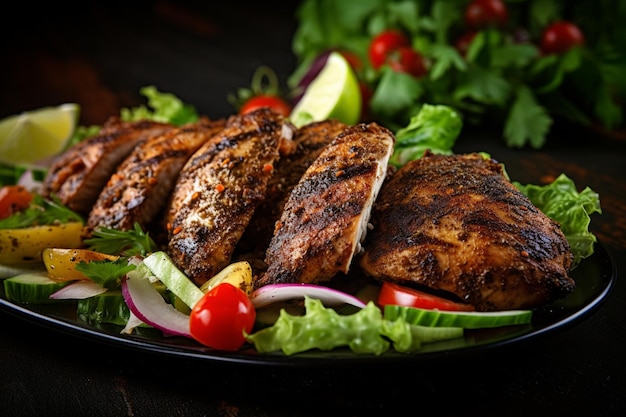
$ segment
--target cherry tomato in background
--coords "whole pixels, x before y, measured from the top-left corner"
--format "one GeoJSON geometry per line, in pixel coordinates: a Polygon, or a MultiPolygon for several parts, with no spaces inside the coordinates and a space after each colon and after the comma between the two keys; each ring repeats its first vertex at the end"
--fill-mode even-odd
{"type": "Polygon", "coordinates": [[[239,111],[240,114],[245,114],[261,108],[267,107],[286,117],[290,115],[291,111],[291,107],[285,100],[280,97],[272,95],[258,95],[250,98],[242,105],[239,111]]]}
{"type": "Polygon", "coordinates": [[[576,46],[584,45],[584,35],[578,26],[572,22],[564,21],[557,21],[546,27],[542,34],[540,49],[545,54],[561,54],[576,46]]]}
{"type": "Polygon", "coordinates": [[[370,43],[368,52],[370,61],[374,69],[380,68],[387,60],[390,53],[401,47],[409,47],[410,43],[409,38],[403,33],[397,30],[386,30],[374,37],[370,43]]]}
{"type": "Polygon", "coordinates": [[[0,188],[0,219],[8,217],[17,212],[27,208],[32,200],[34,195],[24,187],[19,185],[7,185],[0,188]]]}
{"type": "Polygon", "coordinates": [[[388,57],[387,62],[394,71],[406,73],[414,77],[419,78],[423,76],[427,73],[427,66],[424,57],[414,49],[410,47],[401,47],[390,53],[388,57]]]}
{"type": "Polygon", "coordinates": [[[464,21],[467,27],[475,29],[481,29],[492,26],[495,27],[504,27],[508,21],[508,10],[505,4],[500,0],[472,0],[467,6],[464,13],[464,21]]]}
{"type": "Polygon", "coordinates": [[[456,302],[440,297],[412,288],[404,286],[391,282],[386,281],[382,284],[377,301],[378,305],[382,307],[386,305],[395,305],[427,309],[435,309],[447,311],[475,311],[474,307],[468,304],[456,302]]]}
{"type": "Polygon", "coordinates": [[[236,351],[245,343],[244,329],[248,334],[252,331],[256,317],[256,311],[248,296],[245,292],[229,283],[223,283],[218,285],[205,294],[196,304],[190,314],[190,332],[193,338],[199,342],[214,349],[229,351],[236,351]]]}

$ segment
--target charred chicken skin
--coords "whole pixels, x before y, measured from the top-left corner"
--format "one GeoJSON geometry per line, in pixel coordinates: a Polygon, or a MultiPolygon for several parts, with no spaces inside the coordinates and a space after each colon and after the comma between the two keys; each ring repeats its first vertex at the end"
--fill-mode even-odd
{"type": "Polygon", "coordinates": [[[251,113],[229,117],[225,128],[207,142],[190,158],[181,171],[170,200],[166,215],[168,238],[167,250],[175,263],[195,282],[200,285],[212,277],[229,263],[235,248],[258,205],[264,200],[266,188],[281,151],[288,152],[293,149],[283,141],[291,142],[294,128],[278,114],[264,108],[251,113]]]}
{"type": "Polygon", "coordinates": [[[262,260],[273,234],[276,221],[279,220],[286,202],[291,192],[305,172],[328,144],[348,126],[336,120],[326,120],[308,124],[299,128],[295,133],[293,143],[296,149],[293,153],[281,157],[268,184],[265,199],[256,210],[252,219],[241,240],[238,248],[238,252],[256,254],[262,260]]]}
{"type": "Polygon", "coordinates": [[[388,160],[393,150],[395,138],[391,132],[375,123],[352,126],[342,131],[320,154],[306,171],[296,186],[292,190],[276,227],[266,255],[267,270],[255,283],[256,287],[276,283],[316,283],[329,280],[339,272],[347,273],[355,253],[360,250],[360,244],[364,236],[372,205],[385,178],[388,160]]]}
{"type": "Polygon", "coordinates": [[[196,150],[225,127],[225,120],[215,120],[202,119],[198,122],[170,130],[160,135],[154,136],[138,144],[120,165],[105,186],[89,214],[87,225],[89,231],[99,226],[122,230],[132,229],[135,222],[139,223],[145,230],[163,209],[182,167],[196,150]]]}
{"type": "Polygon", "coordinates": [[[423,158],[408,163],[391,176],[383,187],[373,209],[372,218],[373,230],[368,234],[360,263],[364,272],[379,280],[390,280],[409,285],[417,284],[435,290],[447,292],[483,311],[531,308],[562,298],[573,290],[575,283],[568,275],[572,262],[568,243],[558,224],[539,211],[504,175],[501,165],[478,154],[446,156],[427,153],[423,158]]]}
{"type": "Polygon", "coordinates": [[[99,134],[80,142],[54,159],[42,186],[42,196],[49,198],[55,195],[64,205],[81,214],[88,214],[104,186],[115,171],[118,165],[135,147],[138,143],[153,136],[161,134],[173,128],[172,125],[145,120],[134,122],[123,122],[116,118],[111,118],[103,126],[99,134]]]}

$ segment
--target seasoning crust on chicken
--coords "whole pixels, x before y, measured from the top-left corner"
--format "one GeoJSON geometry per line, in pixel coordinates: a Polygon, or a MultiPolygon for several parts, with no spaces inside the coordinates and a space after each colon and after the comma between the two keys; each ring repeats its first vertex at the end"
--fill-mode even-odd
{"type": "Polygon", "coordinates": [[[295,149],[293,153],[281,157],[267,186],[266,198],[257,209],[239,244],[238,251],[245,253],[256,253],[262,261],[273,234],[275,224],[279,219],[288,198],[292,190],[297,184],[308,168],[331,141],[348,126],[336,120],[325,120],[308,124],[298,128],[294,136],[293,142],[295,149]]]}
{"type": "Polygon", "coordinates": [[[88,214],[102,189],[116,169],[118,165],[135,147],[138,143],[155,135],[159,135],[173,128],[170,124],[144,120],[133,122],[124,122],[117,118],[109,118],[98,134],[79,143],[66,151],[53,160],[42,186],[42,195],[47,198],[57,197],[61,203],[80,214],[88,214]]]}
{"type": "Polygon", "coordinates": [[[200,285],[212,277],[229,263],[235,248],[258,205],[264,200],[266,188],[281,151],[286,152],[292,148],[282,142],[291,142],[294,128],[281,116],[267,109],[262,109],[251,113],[229,117],[225,128],[207,142],[190,158],[181,171],[168,205],[166,217],[168,236],[167,250],[175,263],[195,282],[200,285]]]}
{"type": "Polygon", "coordinates": [[[423,158],[408,163],[396,172],[385,184],[373,209],[372,218],[373,229],[368,235],[360,265],[365,273],[381,281],[389,280],[408,285],[417,284],[428,288],[453,294],[481,311],[533,308],[565,296],[573,290],[575,283],[568,275],[572,260],[568,243],[557,223],[546,216],[531,203],[505,176],[501,165],[478,154],[445,156],[427,153],[423,158]]]}
{"type": "Polygon", "coordinates": [[[396,139],[390,131],[374,123],[349,126],[328,145],[306,171],[291,193],[278,222],[266,256],[267,271],[254,283],[256,287],[276,283],[316,283],[329,280],[339,272],[347,273],[354,255],[360,250],[360,244],[364,236],[372,205],[385,178],[389,158],[396,139]]]}
{"type": "Polygon", "coordinates": [[[105,227],[121,230],[131,230],[136,222],[145,230],[163,209],[182,167],[193,153],[208,140],[225,127],[225,120],[210,120],[203,118],[198,122],[167,131],[139,143],[120,165],[105,186],[89,214],[87,224],[89,231],[99,227],[105,227]]]}

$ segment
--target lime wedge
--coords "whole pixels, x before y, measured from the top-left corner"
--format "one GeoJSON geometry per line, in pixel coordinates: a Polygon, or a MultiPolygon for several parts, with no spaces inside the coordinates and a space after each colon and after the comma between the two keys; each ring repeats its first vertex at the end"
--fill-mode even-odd
{"type": "Polygon", "coordinates": [[[291,113],[290,119],[298,127],[312,122],[330,119],[335,119],[349,125],[355,124],[360,120],[361,104],[361,95],[358,80],[350,65],[340,53],[332,52],[328,57],[324,66],[320,72],[307,88],[304,94],[291,113]]]}
{"type": "Polygon", "coordinates": [[[72,136],[77,124],[80,108],[78,104],[68,103],[53,107],[46,107],[11,116],[0,120],[0,162],[9,165],[32,165],[43,159],[50,157],[60,152],[72,136]]]}

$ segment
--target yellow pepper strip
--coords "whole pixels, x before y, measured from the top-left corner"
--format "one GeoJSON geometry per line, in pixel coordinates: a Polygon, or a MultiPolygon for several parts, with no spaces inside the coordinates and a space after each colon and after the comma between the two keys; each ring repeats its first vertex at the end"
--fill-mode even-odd
{"type": "Polygon", "coordinates": [[[83,245],[82,238],[82,232],[83,224],[79,222],[71,222],[58,225],[46,225],[15,229],[0,229],[0,264],[14,264],[26,262],[42,262],[43,249],[51,247],[78,248],[83,245]]]}

